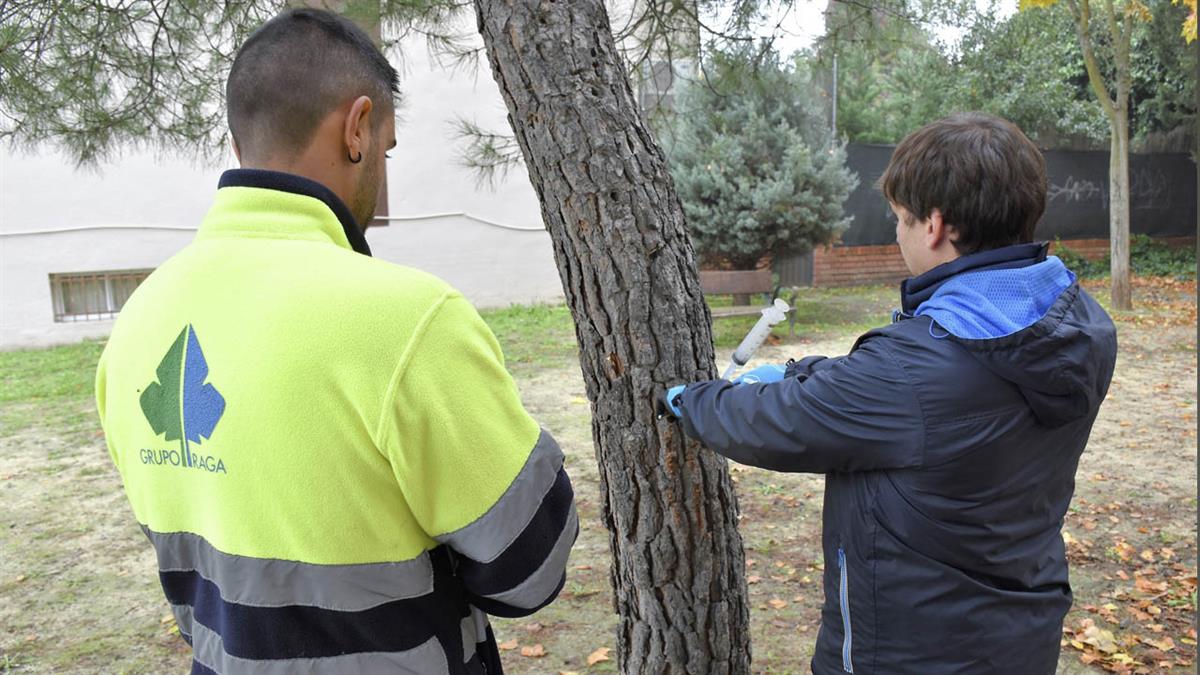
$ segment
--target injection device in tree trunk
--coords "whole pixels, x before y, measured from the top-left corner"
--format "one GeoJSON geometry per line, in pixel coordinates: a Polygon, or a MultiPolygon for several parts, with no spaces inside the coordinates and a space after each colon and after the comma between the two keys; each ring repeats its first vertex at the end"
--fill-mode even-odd
{"type": "Polygon", "coordinates": [[[772,327],[785,320],[790,309],[789,304],[781,299],[775,299],[772,305],[763,309],[760,318],[739,345],[731,356],[731,361],[721,378],[729,380],[736,370],[746,365],[771,332],[772,327]]]}

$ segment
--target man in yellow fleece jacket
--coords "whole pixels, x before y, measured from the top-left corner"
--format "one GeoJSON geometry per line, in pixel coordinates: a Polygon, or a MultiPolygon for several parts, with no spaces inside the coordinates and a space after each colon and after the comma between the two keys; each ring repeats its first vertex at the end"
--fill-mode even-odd
{"type": "Polygon", "coordinates": [[[160,580],[181,632],[193,648],[193,673],[499,673],[501,665],[486,614],[523,617],[551,602],[563,586],[567,559],[579,527],[559,445],[524,411],[493,334],[462,296],[433,276],[372,259],[361,227],[372,218],[387,148],[394,146],[395,71],[362,31],[336,14],[295,8],[267,22],[239,49],[227,85],[229,123],[242,169],[227,171],[195,241],[153,273],[126,303],[100,361],[96,386],[101,421],[136,517],[157,552],[160,580]]]}

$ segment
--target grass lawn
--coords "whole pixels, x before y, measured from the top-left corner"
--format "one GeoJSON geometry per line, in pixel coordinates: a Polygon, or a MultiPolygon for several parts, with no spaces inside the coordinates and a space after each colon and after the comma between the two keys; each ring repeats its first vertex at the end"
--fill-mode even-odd
{"type": "MultiPolygon", "coordinates": [[[[102,343],[88,342],[45,350],[0,352],[0,672],[184,672],[191,655],[174,631],[157,579],[154,553],[137,528],[103,444],[92,403],[92,377],[102,343]]],[[[1112,388],[1078,472],[1076,498],[1064,524],[1076,604],[1067,619],[1060,672],[1099,672],[1103,666],[1128,672],[1195,672],[1196,506],[1196,341],[1195,284],[1142,278],[1135,287],[1136,312],[1117,316],[1121,353],[1112,388]]],[[[567,585],[559,600],[531,619],[495,622],[509,673],[615,672],[612,659],[587,664],[589,654],[616,647],[609,581],[608,534],[602,526],[588,402],[584,396],[570,315],[563,306],[539,306],[483,312],[502,345],[527,407],[563,444],[579,503],[582,533],[571,558],[567,585]]],[[[819,619],[821,560],[819,541],[823,479],[819,476],[774,473],[732,464],[743,516],[740,526],[746,546],[756,673],[805,673],[819,619]]],[[[789,339],[785,324],[759,355],[763,363],[816,353],[843,354],[863,330],[886,322],[897,297],[893,287],[805,290],[798,302],[797,336],[789,339]]],[[[719,367],[756,318],[719,319],[715,328],[719,367]]],[[[1104,296],[1101,282],[1088,282],[1098,297],[1104,296]]]]}

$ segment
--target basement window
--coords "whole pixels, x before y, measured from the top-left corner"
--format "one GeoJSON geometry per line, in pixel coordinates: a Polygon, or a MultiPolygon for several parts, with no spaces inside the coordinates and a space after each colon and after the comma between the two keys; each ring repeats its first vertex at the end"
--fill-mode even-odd
{"type": "Polygon", "coordinates": [[[50,278],[55,322],[63,323],[101,320],[114,318],[137,287],[153,271],[144,269],[100,272],[51,274],[50,278]]]}

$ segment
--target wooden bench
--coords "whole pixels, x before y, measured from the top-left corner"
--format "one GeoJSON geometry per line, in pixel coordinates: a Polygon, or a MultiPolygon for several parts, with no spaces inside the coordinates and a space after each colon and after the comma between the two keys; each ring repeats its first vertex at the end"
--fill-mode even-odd
{"type": "MultiPolygon", "coordinates": [[[[765,299],[761,305],[750,304],[710,308],[713,319],[737,316],[759,315],[763,309],[778,297],[781,287],[774,285],[772,273],[769,269],[748,271],[699,271],[700,281],[703,292],[710,295],[763,295],[765,299]]],[[[789,335],[794,336],[795,313],[794,304],[799,292],[794,290],[787,302],[792,309],[788,311],[789,335]]]]}

